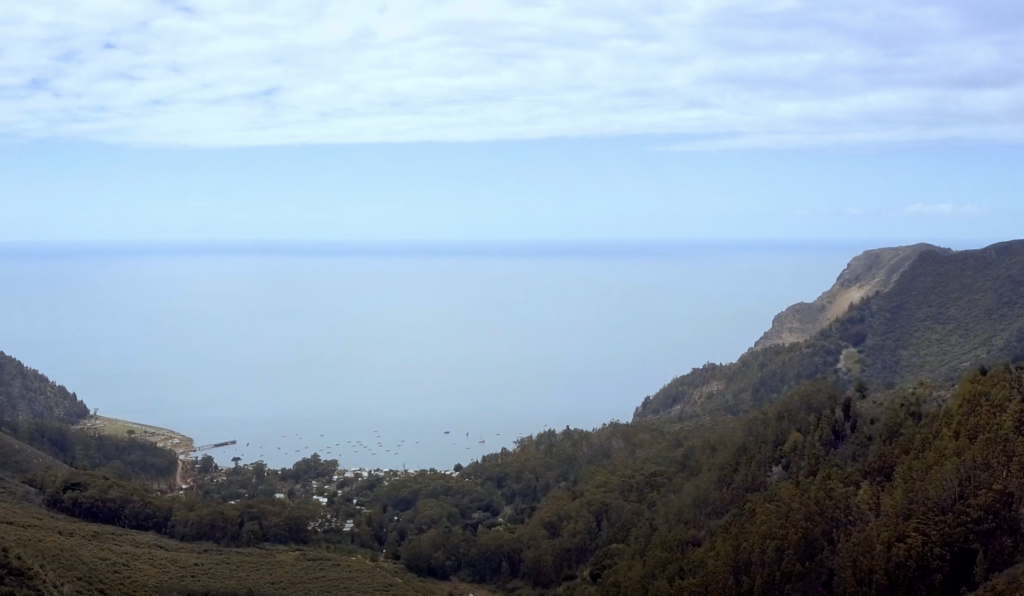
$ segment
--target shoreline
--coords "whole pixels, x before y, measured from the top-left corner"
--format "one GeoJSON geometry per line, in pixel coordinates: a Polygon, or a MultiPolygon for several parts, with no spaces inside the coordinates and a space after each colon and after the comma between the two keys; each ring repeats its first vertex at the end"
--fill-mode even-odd
{"type": "Polygon", "coordinates": [[[172,450],[178,455],[179,459],[190,459],[195,447],[193,439],[181,433],[168,429],[131,421],[98,415],[90,415],[74,426],[107,434],[122,436],[128,435],[129,430],[135,431],[136,436],[172,450]]]}

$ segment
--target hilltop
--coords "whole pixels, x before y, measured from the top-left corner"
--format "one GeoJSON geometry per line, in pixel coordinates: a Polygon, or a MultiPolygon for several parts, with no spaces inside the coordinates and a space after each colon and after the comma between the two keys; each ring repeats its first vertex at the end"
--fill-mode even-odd
{"type": "Polygon", "coordinates": [[[844,311],[805,339],[791,342],[810,327],[787,326],[788,316],[780,315],[760,344],[730,364],[708,364],[674,379],[653,395],[647,397],[634,413],[634,421],[667,416],[688,421],[722,414],[737,415],[769,401],[811,379],[828,378],[848,387],[860,383],[888,389],[921,379],[951,383],[977,363],[1012,360],[1024,354],[1024,246],[1024,241],[1011,241],[976,250],[952,251],[926,245],[870,251],[854,259],[834,287],[813,305],[791,307],[784,312],[832,312],[845,303],[844,311]]]}
{"type": "Polygon", "coordinates": [[[804,341],[844,314],[849,307],[874,294],[888,291],[918,255],[925,251],[953,252],[924,242],[915,245],[868,250],[852,259],[846,268],[840,273],[834,285],[812,302],[800,302],[785,309],[774,318],[771,327],[752,347],[758,349],[774,345],[804,341]]]}

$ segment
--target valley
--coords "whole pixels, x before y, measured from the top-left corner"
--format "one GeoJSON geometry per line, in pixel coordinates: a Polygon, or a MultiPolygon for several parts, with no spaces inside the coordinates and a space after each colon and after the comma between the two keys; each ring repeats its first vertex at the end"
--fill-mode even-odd
{"type": "MultiPolygon", "coordinates": [[[[187,437],[132,422],[84,417],[74,428],[63,421],[74,394],[46,389],[48,413],[25,391],[6,393],[0,448],[1,587],[10,593],[309,594],[471,594],[618,596],[823,594],[1020,595],[1024,553],[1024,365],[1024,241],[958,252],[922,247],[884,252],[890,259],[855,258],[856,275],[841,274],[836,287],[860,287],[850,279],[885,279],[884,284],[845,305],[802,340],[792,329],[772,336],[792,339],[753,347],[733,363],[706,365],[674,379],[639,405],[631,422],[610,421],[595,429],[553,428],[518,437],[512,446],[446,470],[409,470],[345,466],[325,450],[311,449],[290,466],[275,469],[260,461],[221,465],[206,454],[190,466],[188,490],[160,488],[176,475],[187,437]],[[129,562],[115,573],[113,561],[129,562]]],[[[836,305],[853,295],[845,290],[831,292],[836,305]]],[[[8,368],[10,379],[38,375],[8,368]]],[[[42,376],[36,388],[54,387],[42,376]]]]}

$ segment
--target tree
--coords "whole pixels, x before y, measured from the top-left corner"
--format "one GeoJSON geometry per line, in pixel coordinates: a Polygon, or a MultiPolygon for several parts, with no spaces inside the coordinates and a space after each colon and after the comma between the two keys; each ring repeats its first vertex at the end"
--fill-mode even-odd
{"type": "Polygon", "coordinates": [[[213,472],[216,468],[215,459],[209,454],[204,454],[199,461],[198,470],[201,473],[205,474],[213,472]]]}
{"type": "Polygon", "coordinates": [[[241,460],[240,456],[235,456],[230,459],[234,463],[235,467],[238,467],[239,463],[241,460]]]}
{"type": "Polygon", "coordinates": [[[266,478],[267,472],[267,466],[264,462],[260,461],[252,465],[253,471],[253,477],[256,482],[262,482],[266,478]]]}
{"type": "Polygon", "coordinates": [[[134,436],[136,433],[136,431],[132,429],[128,429],[126,432],[127,436],[130,438],[134,437],[134,436]]]}

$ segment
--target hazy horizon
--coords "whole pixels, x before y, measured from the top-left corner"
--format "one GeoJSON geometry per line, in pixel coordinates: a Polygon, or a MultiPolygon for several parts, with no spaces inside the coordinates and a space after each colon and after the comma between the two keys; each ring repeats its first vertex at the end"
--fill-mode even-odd
{"type": "Polygon", "coordinates": [[[868,246],[806,243],[786,246],[676,245],[669,251],[473,254],[380,254],[81,253],[16,254],[0,248],[0,274],[7,282],[0,308],[11,315],[0,322],[1,349],[68,387],[104,415],[170,428],[192,437],[199,444],[236,438],[240,448],[215,452],[222,462],[235,454],[281,466],[314,452],[293,440],[295,434],[345,445],[348,440],[370,440],[370,429],[387,438],[419,446],[402,457],[341,452],[342,466],[447,467],[508,446],[517,435],[568,426],[591,428],[614,419],[628,420],[641,400],[674,377],[704,363],[733,361],[770,326],[773,315],[794,302],[812,300],[829,287],[849,260],[868,246]]]}

